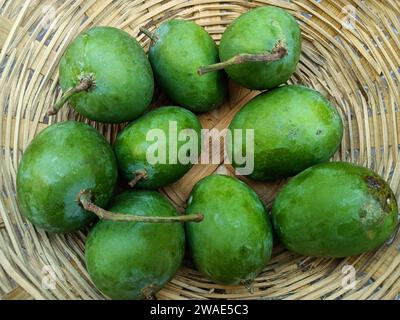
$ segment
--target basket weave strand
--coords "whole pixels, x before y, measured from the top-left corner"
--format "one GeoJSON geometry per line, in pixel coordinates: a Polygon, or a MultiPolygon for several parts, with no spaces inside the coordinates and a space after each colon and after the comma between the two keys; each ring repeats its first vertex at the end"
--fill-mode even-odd
{"type": "MultiPolygon", "coordinates": [[[[0,0],[0,103],[3,109],[0,124],[0,138],[2,150],[0,157],[0,297],[7,299],[100,299],[105,298],[93,287],[84,266],[84,244],[86,232],[67,235],[51,235],[36,229],[22,217],[18,209],[15,193],[16,171],[23,151],[35,135],[52,123],[69,119],[88,122],[68,108],[64,108],[56,117],[50,119],[45,116],[47,109],[61,94],[58,84],[58,63],[69,42],[81,31],[93,25],[109,25],[123,29],[138,39],[147,50],[150,41],[138,32],[142,25],[152,30],[165,20],[177,17],[193,20],[203,26],[218,42],[227,25],[234,19],[251,8],[263,5],[274,5],[289,10],[300,22],[304,41],[300,66],[290,82],[303,84],[319,90],[331,100],[338,109],[345,123],[344,140],[334,159],[357,163],[373,169],[389,181],[398,199],[400,195],[399,130],[400,30],[400,3],[396,0],[295,0],[291,1],[195,0],[150,1],[106,0],[44,1],[0,0]]],[[[373,252],[345,259],[325,259],[309,258],[289,252],[279,245],[274,250],[273,259],[250,287],[225,287],[209,282],[186,263],[172,281],[156,296],[160,299],[204,299],[217,298],[240,299],[394,299],[400,295],[400,242],[399,237],[393,243],[373,252]],[[357,281],[354,288],[345,285],[348,266],[355,267],[357,281]]],[[[219,110],[199,116],[204,128],[225,129],[241,106],[257,94],[231,83],[229,100],[219,110]]],[[[161,190],[181,211],[194,184],[200,179],[217,171],[233,174],[231,166],[217,165],[196,165],[180,182],[161,190]]],[[[258,183],[244,179],[254,188],[268,207],[285,181],[258,183]]],[[[91,123],[111,141],[123,126],[91,123]]],[[[168,103],[164,95],[158,94],[155,106],[168,103]]]]}

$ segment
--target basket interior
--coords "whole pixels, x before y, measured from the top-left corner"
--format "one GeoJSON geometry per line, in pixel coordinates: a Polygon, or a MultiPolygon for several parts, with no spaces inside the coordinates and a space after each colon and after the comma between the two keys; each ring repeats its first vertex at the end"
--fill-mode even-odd
{"type": "MultiPolygon", "coordinates": [[[[336,106],[344,121],[345,129],[343,143],[333,159],[357,163],[375,170],[390,183],[398,199],[400,194],[399,134],[400,24],[400,3],[395,0],[362,0],[225,1],[201,0],[143,1],[113,0],[40,1],[4,0],[0,2],[0,93],[2,109],[0,124],[1,143],[0,246],[0,297],[7,299],[100,299],[104,298],[93,286],[85,269],[84,256],[85,231],[67,235],[51,235],[36,229],[21,216],[16,202],[15,191],[16,171],[23,152],[35,135],[52,123],[72,119],[89,122],[66,107],[56,117],[50,119],[45,115],[48,107],[62,95],[58,85],[58,64],[69,42],[81,31],[95,25],[107,25],[121,28],[137,38],[147,50],[150,41],[138,30],[143,25],[152,30],[166,20],[177,17],[193,20],[205,28],[218,43],[225,28],[234,19],[251,8],[270,4],[286,9],[298,19],[302,29],[303,45],[300,66],[290,82],[301,84],[320,90],[336,106]]],[[[398,237],[391,245],[385,245],[378,250],[360,256],[343,259],[320,259],[303,257],[287,251],[279,244],[275,247],[272,260],[250,286],[225,287],[210,282],[193,269],[188,260],[173,280],[156,297],[160,299],[256,299],[339,299],[394,299],[400,295],[400,241],[398,237]],[[349,288],[346,284],[349,266],[354,267],[357,281],[355,287],[349,288]]],[[[259,92],[247,90],[231,82],[229,98],[219,110],[198,116],[204,128],[221,130],[227,127],[239,109],[259,92]]],[[[215,172],[234,174],[231,166],[221,164],[197,165],[180,181],[161,191],[182,211],[194,184],[202,178],[215,172]]],[[[285,181],[258,183],[241,177],[257,192],[268,208],[285,181]]],[[[91,123],[111,141],[124,126],[91,123]]],[[[153,107],[170,104],[168,99],[158,91],[153,107]]]]}

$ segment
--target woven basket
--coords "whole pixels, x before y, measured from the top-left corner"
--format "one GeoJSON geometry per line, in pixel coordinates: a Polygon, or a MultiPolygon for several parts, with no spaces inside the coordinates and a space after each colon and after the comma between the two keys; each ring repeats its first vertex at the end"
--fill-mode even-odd
{"type": "MultiPolygon", "coordinates": [[[[304,84],[320,91],[336,105],[345,123],[345,134],[341,148],[333,159],[354,162],[372,168],[389,181],[398,198],[400,194],[399,130],[400,30],[400,4],[398,0],[302,0],[284,1],[194,0],[150,1],[106,0],[44,1],[0,0],[0,102],[3,114],[0,123],[1,158],[0,233],[0,297],[7,299],[100,299],[104,298],[93,286],[85,269],[84,250],[86,231],[67,235],[51,235],[36,229],[21,216],[17,206],[15,191],[16,171],[23,151],[36,134],[52,123],[68,119],[84,120],[68,108],[64,108],[57,117],[49,119],[45,115],[47,109],[61,94],[58,84],[58,63],[69,42],[81,31],[93,25],[109,25],[124,29],[139,40],[147,50],[150,41],[138,32],[141,25],[152,30],[165,20],[177,17],[193,20],[207,29],[217,42],[227,25],[234,19],[251,8],[269,4],[287,9],[299,20],[303,35],[303,51],[300,65],[291,82],[304,84]]],[[[204,278],[187,262],[172,281],[156,296],[160,299],[208,299],[212,298],[245,299],[395,299],[400,294],[400,241],[398,236],[391,245],[385,245],[377,251],[345,259],[325,259],[309,258],[289,252],[279,245],[274,249],[273,258],[265,269],[249,287],[227,287],[214,284],[204,278]],[[356,279],[355,286],[347,285],[354,270],[356,279]]],[[[216,111],[198,116],[204,127],[222,129],[228,125],[237,111],[257,93],[230,83],[230,97],[224,106],[216,111]]],[[[161,191],[182,211],[189,193],[198,180],[217,171],[233,174],[232,167],[220,165],[200,165],[194,167],[182,180],[161,191]]],[[[246,180],[257,192],[268,207],[285,181],[270,183],[257,183],[246,180]]],[[[123,126],[93,123],[111,142],[123,126]]],[[[163,95],[158,94],[155,106],[169,103],[163,95]]]]}

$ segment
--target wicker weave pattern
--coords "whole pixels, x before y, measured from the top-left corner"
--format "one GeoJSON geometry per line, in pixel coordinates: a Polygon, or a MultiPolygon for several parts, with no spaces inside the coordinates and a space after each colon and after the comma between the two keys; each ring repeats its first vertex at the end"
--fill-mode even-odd
{"type": "MultiPolygon", "coordinates": [[[[218,42],[226,26],[235,18],[252,7],[271,4],[287,9],[300,21],[304,39],[301,63],[291,82],[305,84],[322,92],[336,105],[345,122],[345,136],[341,149],[334,158],[358,163],[372,168],[388,180],[399,199],[400,166],[399,157],[400,117],[399,113],[400,47],[400,3],[396,0],[295,0],[291,1],[195,0],[150,1],[106,0],[44,1],[0,0],[0,103],[3,109],[0,124],[0,138],[2,150],[0,158],[0,297],[8,299],[97,299],[103,297],[92,285],[84,266],[84,248],[85,232],[65,236],[49,235],[36,229],[20,215],[15,198],[15,182],[17,167],[23,151],[36,134],[51,123],[68,119],[84,120],[67,107],[54,120],[45,116],[46,109],[61,95],[58,85],[58,63],[69,42],[81,31],[93,25],[109,25],[121,28],[133,35],[147,48],[150,42],[139,32],[139,26],[146,26],[152,30],[163,21],[175,17],[191,19],[205,27],[218,42]],[[55,288],[47,291],[42,284],[49,284],[55,278],[55,288]],[[353,11],[357,14],[357,20],[347,14],[353,11]]],[[[392,245],[382,247],[378,251],[342,260],[308,258],[291,253],[279,246],[274,249],[274,257],[263,272],[249,288],[240,287],[228,288],[210,283],[189,266],[183,267],[174,280],[157,295],[161,299],[223,298],[352,299],[394,299],[400,294],[400,237],[392,245]],[[343,288],[342,267],[353,264],[357,272],[357,283],[354,289],[343,288]]],[[[225,128],[239,109],[251,98],[257,94],[231,84],[229,100],[220,110],[199,116],[205,128],[225,128]]],[[[181,211],[193,186],[199,179],[216,171],[233,172],[230,166],[217,165],[197,166],[178,183],[162,190],[181,211]]],[[[246,180],[258,193],[268,207],[284,181],[272,183],[256,183],[246,180]]],[[[94,124],[111,142],[122,126],[94,124]]],[[[159,93],[156,105],[166,104],[169,100],[159,93]]]]}

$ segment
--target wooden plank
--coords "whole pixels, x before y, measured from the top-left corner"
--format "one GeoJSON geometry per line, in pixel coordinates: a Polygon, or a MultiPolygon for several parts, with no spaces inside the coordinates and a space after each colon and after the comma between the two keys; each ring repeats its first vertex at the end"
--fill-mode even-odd
{"type": "Polygon", "coordinates": [[[12,21],[2,16],[0,16],[0,50],[1,50],[5,42],[12,27],[12,21]]]}
{"type": "Polygon", "coordinates": [[[33,300],[33,299],[23,288],[19,287],[15,288],[15,289],[1,297],[0,296],[0,300],[33,300]]]}

